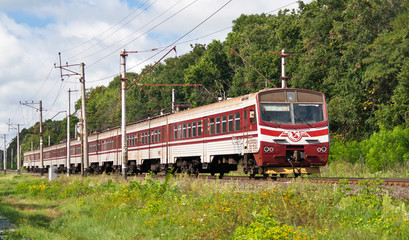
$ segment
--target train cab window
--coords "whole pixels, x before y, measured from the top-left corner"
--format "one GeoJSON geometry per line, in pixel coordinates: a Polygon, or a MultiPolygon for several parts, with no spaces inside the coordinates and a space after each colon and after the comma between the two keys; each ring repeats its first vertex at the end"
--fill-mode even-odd
{"type": "Polygon", "coordinates": [[[215,126],[216,132],[215,130],[216,134],[220,134],[220,117],[216,117],[216,121],[215,126]]]}
{"type": "Polygon", "coordinates": [[[244,122],[246,122],[248,118],[247,113],[248,113],[247,110],[244,110],[244,122]]]}
{"type": "Polygon", "coordinates": [[[200,137],[201,137],[202,133],[202,121],[200,120],[198,121],[197,122],[197,136],[200,137]]]}
{"type": "Polygon", "coordinates": [[[227,122],[226,115],[223,115],[222,118],[222,133],[226,133],[227,131],[227,122]]]}
{"type": "Polygon", "coordinates": [[[290,104],[286,103],[260,103],[261,113],[261,117],[262,121],[279,124],[291,124],[292,122],[290,104]]]}
{"type": "Polygon", "coordinates": [[[232,132],[233,130],[233,114],[229,114],[228,117],[228,132],[232,132]]]}
{"type": "Polygon", "coordinates": [[[182,133],[183,139],[185,139],[187,134],[185,133],[187,132],[186,129],[186,123],[183,123],[183,135],[182,133]]]}
{"type": "Polygon", "coordinates": [[[187,138],[191,138],[191,122],[188,122],[187,125],[187,138]]]}
{"type": "Polygon", "coordinates": [[[295,124],[307,124],[320,122],[324,121],[323,109],[322,104],[303,104],[299,103],[301,104],[294,104],[294,114],[295,124]]]}
{"type": "Polygon", "coordinates": [[[236,133],[238,131],[240,131],[240,112],[236,112],[235,115],[235,129],[236,133]]]}
{"type": "Polygon", "coordinates": [[[192,122],[192,137],[195,138],[196,136],[196,122],[194,122],[196,121],[192,122]]]}
{"type": "Polygon", "coordinates": [[[209,123],[209,129],[210,127],[209,131],[210,135],[214,135],[214,118],[210,118],[209,123]]]}

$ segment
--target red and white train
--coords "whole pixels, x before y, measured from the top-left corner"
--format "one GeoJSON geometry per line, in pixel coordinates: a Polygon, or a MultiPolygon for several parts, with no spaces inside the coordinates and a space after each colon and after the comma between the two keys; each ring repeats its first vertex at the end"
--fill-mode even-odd
{"type": "MultiPolygon", "coordinates": [[[[204,106],[154,118],[127,125],[128,167],[129,171],[134,173],[151,171],[155,172],[173,169],[179,172],[222,174],[236,170],[240,165],[244,173],[265,175],[306,174],[319,172],[319,167],[327,164],[329,150],[329,133],[327,108],[324,95],[319,92],[301,89],[276,88],[268,89],[204,106]]],[[[121,129],[117,128],[89,135],[89,169],[96,172],[120,170],[122,165],[121,138],[121,129]]],[[[44,167],[57,166],[60,171],[66,170],[66,143],[63,143],[44,148],[44,167]]],[[[70,149],[71,161],[70,169],[81,170],[81,150],[80,141],[72,140],[70,149]]],[[[30,171],[40,170],[39,149],[24,153],[24,167],[30,171]]]]}

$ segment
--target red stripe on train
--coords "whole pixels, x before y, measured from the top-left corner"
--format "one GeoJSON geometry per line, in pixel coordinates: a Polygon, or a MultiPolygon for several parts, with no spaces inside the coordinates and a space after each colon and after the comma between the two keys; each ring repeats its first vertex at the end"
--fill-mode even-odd
{"type": "MultiPolygon", "coordinates": [[[[278,137],[282,135],[282,134],[287,131],[281,131],[265,129],[261,128],[261,134],[267,135],[275,137],[278,137]]],[[[310,131],[306,131],[307,134],[311,137],[317,137],[321,136],[328,135],[328,130],[326,129],[321,129],[323,130],[310,131]]]]}

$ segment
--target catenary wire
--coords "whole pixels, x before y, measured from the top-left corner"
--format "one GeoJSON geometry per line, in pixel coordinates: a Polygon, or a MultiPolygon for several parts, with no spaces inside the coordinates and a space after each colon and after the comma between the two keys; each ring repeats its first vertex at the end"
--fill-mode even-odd
{"type": "MultiPolygon", "coordinates": [[[[112,51],[108,54],[99,59],[88,65],[88,69],[89,68],[93,66],[97,63],[110,56],[115,53],[116,53],[122,49],[126,46],[130,44],[153,30],[167,21],[179,14],[198,1],[199,0],[194,0],[194,1],[190,3],[181,9],[164,20],[155,25],[154,26],[130,41],[124,44],[120,47],[112,51]]],[[[146,26],[150,24],[151,22],[141,28],[134,32],[134,33],[142,29],[146,26]]],[[[89,57],[91,55],[89,55],[85,57],[89,57]]],[[[166,10],[167,12],[170,8],[167,10],[166,10]]],[[[126,36],[129,37],[130,35],[126,36]]],[[[123,38],[121,41],[124,40],[123,38]]],[[[106,50],[107,48],[103,49],[106,50]]],[[[171,9],[173,7],[172,5],[171,9]]],[[[178,3],[181,1],[177,2],[178,3]]]]}
{"type": "MultiPolygon", "coordinates": [[[[63,50],[62,52],[66,52],[71,51],[75,49],[79,48],[86,44],[91,42],[95,39],[110,31],[110,30],[114,28],[126,19],[144,7],[149,1],[150,0],[146,0],[140,7],[138,7],[133,11],[113,25],[104,31],[100,33],[94,37],[71,48],[63,50]]],[[[128,22],[120,26],[119,29],[123,28],[123,27],[129,23],[130,22],[128,22]]],[[[155,2],[158,0],[154,0],[148,7],[149,7],[155,2]]],[[[76,55],[70,57],[66,60],[68,60],[76,56],[76,55]]],[[[134,19],[135,17],[130,20],[130,21],[134,19]]],[[[146,10],[147,8],[143,9],[146,10]]],[[[140,14],[136,15],[139,16],[139,15],[140,14]]],[[[95,43],[94,46],[96,45],[95,43]]]]}

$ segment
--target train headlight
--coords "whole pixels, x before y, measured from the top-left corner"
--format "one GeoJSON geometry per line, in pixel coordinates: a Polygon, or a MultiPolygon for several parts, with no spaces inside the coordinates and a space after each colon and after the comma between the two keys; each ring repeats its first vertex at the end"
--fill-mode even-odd
{"type": "Polygon", "coordinates": [[[274,152],[274,148],[269,146],[265,146],[264,148],[264,152],[269,153],[273,153],[274,152]]]}
{"type": "Polygon", "coordinates": [[[327,152],[327,148],[324,146],[322,147],[317,147],[317,152],[320,153],[322,152],[323,153],[327,152]]]}
{"type": "Polygon", "coordinates": [[[287,92],[287,101],[291,102],[295,102],[296,100],[295,92],[287,92]]]}

